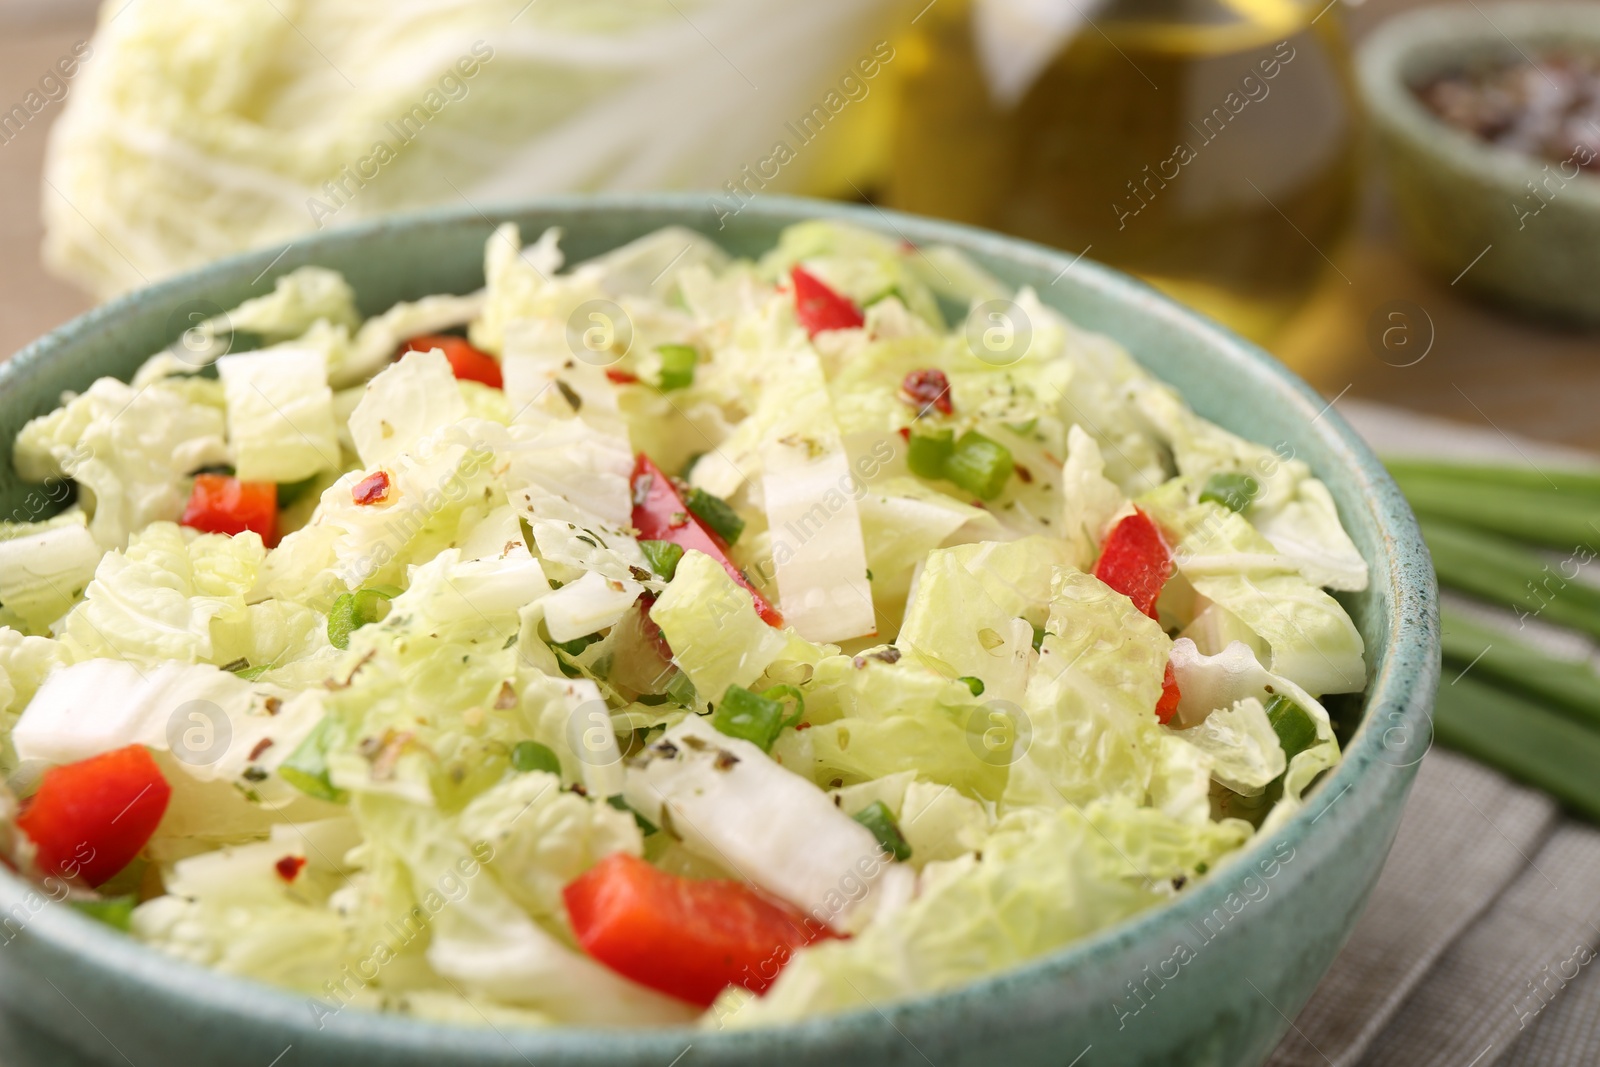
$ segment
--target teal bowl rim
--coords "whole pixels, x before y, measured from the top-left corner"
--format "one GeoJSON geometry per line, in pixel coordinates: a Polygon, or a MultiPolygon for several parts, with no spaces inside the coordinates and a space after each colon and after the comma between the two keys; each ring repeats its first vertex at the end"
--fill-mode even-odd
{"type": "MultiPolygon", "coordinates": [[[[1214,875],[1173,900],[1033,961],[963,986],[854,1011],[746,1031],[708,1031],[689,1026],[624,1029],[561,1026],[546,1028],[444,1023],[350,1007],[320,1029],[312,1023],[306,995],[170,957],[69,909],[43,908],[31,919],[24,936],[188,1005],[210,1019],[242,1018],[276,1028],[286,1043],[326,1043],[352,1051],[389,1047],[458,1057],[547,1056],[597,1065],[617,1059],[673,1061],[688,1041],[705,1053],[739,1056],[776,1041],[795,1049],[829,1049],[888,1024],[897,1030],[954,1015],[971,1018],[1030,990],[1135,949],[1166,921],[1195,919],[1223,906],[1231,887],[1214,875]]],[[[1313,833],[1333,834],[1336,818],[1318,832],[1313,826],[1342,800],[1348,813],[1401,801],[1431,740],[1431,707],[1440,672],[1436,590],[1430,557],[1408,505],[1382,465],[1334,407],[1264,350],[1119,271],[1047,247],[975,228],[858,205],[763,195],[742,210],[783,224],[821,216],[840,218],[924,243],[944,242],[995,255],[1054,277],[1073,269],[1076,284],[1198,336],[1219,352],[1219,369],[1268,378],[1283,401],[1321,436],[1330,456],[1356,474],[1360,500],[1386,545],[1381,558],[1368,561],[1375,582],[1388,582],[1393,593],[1387,620],[1389,653],[1364,694],[1362,717],[1341,763],[1282,827],[1251,839],[1218,874],[1282,845],[1299,846],[1313,833]],[[1383,724],[1373,722],[1378,707],[1387,710],[1383,724]]],[[[708,211],[704,193],[557,195],[484,207],[448,208],[380,218],[296,240],[295,266],[315,261],[318,247],[385,231],[487,223],[518,214],[543,211],[580,213],[675,212],[686,220],[708,211]]],[[[54,330],[0,366],[0,398],[14,379],[68,341],[114,331],[117,320],[144,301],[181,292],[212,274],[265,274],[284,254],[271,248],[239,254],[118,298],[54,330]]],[[[21,902],[33,885],[0,866],[0,909],[21,902]]]]}
{"type": "MultiPolygon", "coordinates": [[[[1370,116],[1384,127],[1455,171],[1471,174],[1496,185],[1516,199],[1528,195],[1525,183],[1545,177],[1546,162],[1511,149],[1493,146],[1435,116],[1417,97],[1405,77],[1408,65],[1421,54],[1433,58],[1441,69],[1486,52],[1537,43],[1570,41],[1575,35],[1600,51],[1600,4],[1571,2],[1476,4],[1466,6],[1447,4],[1412,10],[1386,21],[1360,46],[1356,59],[1358,79],[1370,116]]],[[[1552,203],[1566,202],[1600,211],[1600,181],[1587,181],[1582,174],[1569,179],[1552,203]]]]}

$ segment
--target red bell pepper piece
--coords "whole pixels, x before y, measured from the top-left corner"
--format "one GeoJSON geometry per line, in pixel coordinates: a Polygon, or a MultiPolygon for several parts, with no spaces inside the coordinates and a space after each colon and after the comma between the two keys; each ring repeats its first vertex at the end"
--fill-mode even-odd
{"type": "Polygon", "coordinates": [[[667,873],[628,853],[612,853],[563,889],[563,898],[578,942],[588,954],[627,979],[700,1006],[709,1006],[726,986],[741,985],[759,994],[768,987],[795,950],[817,939],[834,937],[826,927],[736,881],[688,879],[667,873]]]}
{"type": "Polygon", "coordinates": [[[204,532],[235,535],[248,530],[257,533],[269,547],[276,543],[277,513],[277,485],[271,482],[244,482],[227,475],[202,473],[196,476],[190,498],[181,517],[181,524],[204,532]]]}
{"type": "Polygon", "coordinates": [[[503,378],[499,362],[492,356],[476,348],[463,338],[454,335],[439,334],[419,336],[411,339],[402,347],[402,352],[413,351],[429,351],[436,348],[441,349],[449,362],[455,377],[459,380],[473,381],[498,389],[503,387],[503,378]]]}
{"type": "Polygon", "coordinates": [[[1162,692],[1155,709],[1155,713],[1159,722],[1164,725],[1168,723],[1176,712],[1181,698],[1180,690],[1176,680],[1173,668],[1169,662],[1165,669],[1162,692]]]}
{"type": "Polygon", "coordinates": [[[1159,529],[1145,513],[1136,509],[1134,513],[1120,520],[1107,536],[1093,574],[1111,588],[1129,597],[1140,611],[1153,619],[1157,618],[1156,603],[1166,582],[1173,572],[1171,556],[1159,529]]]}
{"type": "Polygon", "coordinates": [[[277,873],[282,880],[289,883],[293,883],[308,862],[306,856],[286,855],[275,862],[274,866],[277,873]]]}
{"type": "Polygon", "coordinates": [[[797,318],[811,338],[823,331],[862,327],[865,318],[851,301],[834,291],[818,278],[796,265],[791,271],[797,318]]]}
{"type": "Polygon", "coordinates": [[[783,623],[782,615],[748,580],[729,558],[727,545],[715,532],[708,529],[688,508],[672,482],[644,453],[639,453],[632,477],[633,509],[631,522],[641,540],[660,540],[678,544],[686,550],[698,550],[718,561],[733,580],[751,594],[759,616],[771,626],[778,627],[783,623]]]}
{"type": "Polygon", "coordinates": [[[171,790],[146,747],[133,745],[46,771],[37,792],[27,800],[15,823],[35,845],[38,868],[47,874],[79,879],[94,888],[109,880],[137,856],[154,832],[167,807],[171,790]]]}

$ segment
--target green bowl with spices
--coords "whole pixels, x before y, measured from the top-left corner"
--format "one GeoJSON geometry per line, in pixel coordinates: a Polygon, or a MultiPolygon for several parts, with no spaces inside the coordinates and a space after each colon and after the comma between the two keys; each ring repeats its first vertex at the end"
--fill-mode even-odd
{"type": "MultiPolygon", "coordinates": [[[[1345,759],[1309,793],[1304,808],[1164,906],[997,976],[939,993],[765,1030],[532,1028],[431,1022],[351,1008],[331,1016],[312,999],[170,958],[47,898],[31,883],[0,869],[0,1057],[9,1064],[373,1065],[431,1067],[440,1064],[664,1067],[669,1064],[873,1065],[891,1063],[1062,1065],[1076,1062],[1233,1067],[1264,1063],[1347,939],[1384,864],[1417,766],[1430,744],[1429,714],[1440,671],[1435,588],[1431,563],[1406,503],[1376,458],[1325,401],[1266,353],[1120,273],[1039,246],[970,228],[839,204],[763,197],[720,219],[701,196],[663,194],[549,199],[487,211],[465,208],[380,220],[224,261],[120,299],[46,336],[0,368],[0,440],[11,441],[22,424],[101,375],[126,376],[186,326],[178,308],[233,306],[293,268],[315,263],[343,272],[367,314],[430,293],[465,293],[483,285],[482,246],[498,221],[515,220],[527,234],[561,226],[571,259],[582,260],[669,224],[697,228],[737,254],[758,254],[793,222],[836,217],[919,244],[953,244],[1009,286],[1029,285],[1078,324],[1115,338],[1208,419],[1306,461],[1327,486],[1372,578],[1366,591],[1341,595],[1367,649],[1367,688],[1332,707],[1344,739],[1345,759]]],[[[22,507],[28,492],[0,463],[0,506],[22,507]]]]}
{"type": "Polygon", "coordinates": [[[1555,51],[1600,56],[1600,6],[1572,2],[1434,7],[1409,13],[1386,22],[1363,45],[1357,57],[1358,77],[1402,231],[1412,253],[1442,279],[1496,303],[1539,317],[1589,326],[1600,324],[1600,289],[1593,283],[1600,266],[1600,171],[1582,171],[1583,155],[1548,159],[1497,146],[1440,119],[1418,96],[1418,91],[1443,76],[1515,66],[1555,51]]]}

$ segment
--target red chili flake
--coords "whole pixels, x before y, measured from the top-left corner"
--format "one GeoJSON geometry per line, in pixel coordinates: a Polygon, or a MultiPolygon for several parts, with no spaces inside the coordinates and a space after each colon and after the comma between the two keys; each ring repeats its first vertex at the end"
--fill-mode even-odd
{"type": "Polygon", "coordinates": [[[390,493],[391,483],[388,472],[379,470],[359,481],[352,489],[353,500],[356,504],[365,506],[378,504],[387,500],[390,493]]]}
{"type": "Polygon", "coordinates": [[[908,441],[911,435],[911,431],[909,427],[901,427],[898,432],[902,439],[908,441]]]}
{"type": "Polygon", "coordinates": [[[811,728],[812,724],[808,722],[801,722],[794,727],[795,732],[800,732],[811,728]]]}
{"type": "Polygon", "coordinates": [[[919,409],[919,416],[925,413],[930,406],[946,416],[954,412],[949,392],[950,385],[946,375],[941,370],[929,368],[908,372],[901,384],[901,398],[919,409]]]}
{"type": "Polygon", "coordinates": [[[309,861],[303,856],[287,855],[275,862],[275,869],[278,875],[286,882],[292,883],[309,861]]]}
{"type": "Polygon", "coordinates": [[[1024,483],[1030,483],[1034,480],[1031,472],[1025,467],[1020,464],[1014,464],[1014,470],[1018,478],[1024,483]]]}
{"type": "Polygon", "coordinates": [[[256,760],[269,748],[274,744],[272,738],[264,738],[252,748],[248,758],[252,762],[256,760]]]}
{"type": "Polygon", "coordinates": [[[626,371],[612,368],[607,368],[604,373],[609,380],[617,385],[638,383],[639,379],[636,375],[626,371]]]}

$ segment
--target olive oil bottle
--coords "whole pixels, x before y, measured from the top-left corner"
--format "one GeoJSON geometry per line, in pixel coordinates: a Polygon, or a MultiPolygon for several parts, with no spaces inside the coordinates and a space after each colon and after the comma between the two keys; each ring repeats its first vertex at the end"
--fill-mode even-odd
{"type": "Polygon", "coordinates": [[[1090,16],[1011,103],[999,103],[975,33],[973,0],[943,0],[926,11],[901,47],[903,83],[886,192],[894,207],[988,226],[1087,255],[1132,272],[1254,338],[1269,339],[1332,268],[1330,258],[1351,221],[1357,185],[1357,117],[1336,5],[1309,7],[1292,0],[1114,0],[1096,9],[1074,0],[1090,16]]]}

